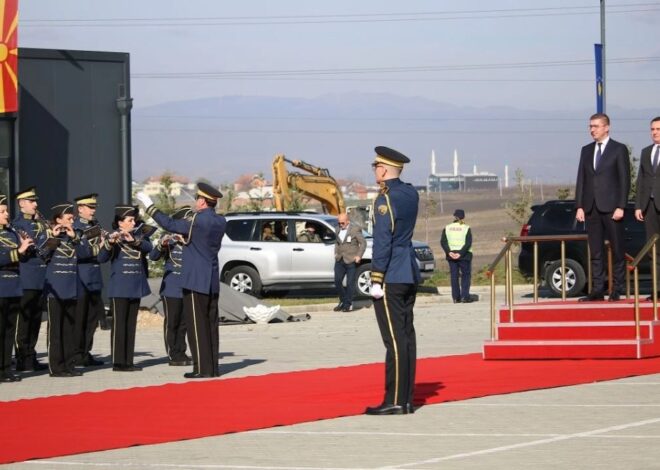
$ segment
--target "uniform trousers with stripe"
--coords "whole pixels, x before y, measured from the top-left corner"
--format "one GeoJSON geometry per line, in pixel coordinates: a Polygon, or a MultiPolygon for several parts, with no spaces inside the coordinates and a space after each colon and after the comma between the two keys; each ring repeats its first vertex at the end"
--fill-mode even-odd
{"type": "Polygon", "coordinates": [[[192,372],[215,377],[219,376],[218,367],[219,351],[218,306],[219,294],[202,294],[198,292],[185,289],[183,290],[184,314],[188,338],[194,365],[192,372]]]}
{"type": "Polygon", "coordinates": [[[47,299],[48,324],[47,335],[49,372],[53,374],[69,371],[73,368],[75,348],[74,341],[74,331],[76,304],[76,299],[59,299],[50,295],[47,299]]]}
{"type": "Polygon", "coordinates": [[[113,366],[134,366],[134,356],[136,333],[138,311],[140,303],[140,298],[110,298],[113,312],[113,322],[111,334],[112,356],[112,360],[113,366]]]}
{"type": "Polygon", "coordinates": [[[186,355],[186,324],[183,313],[183,298],[179,298],[162,296],[165,317],[164,322],[164,338],[166,351],[170,361],[182,361],[188,359],[186,355]]]}
{"type": "Polygon", "coordinates": [[[17,318],[20,310],[20,297],[5,297],[0,299],[0,377],[10,373],[11,362],[17,318]]]}
{"type": "Polygon", "coordinates": [[[93,346],[93,337],[97,327],[99,320],[103,318],[105,314],[103,300],[101,291],[91,291],[82,285],[79,285],[79,293],[76,312],[75,339],[76,355],[80,360],[84,360],[86,356],[90,353],[93,346]]]}
{"type": "Polygon", "coordinates": [[[36,346],[41,325],[43,310],[43,290],[24,289],[20,304],[21,309],[19,314],[15,338],[16,356],[18,365],[26,364],[31,365],[36,359],[36,346]]]}
{"type": "Polygon", "coordinates": [[[386,349],[385,368],[385,389],[384,404],[404,405],[413,403],[416,365],[416,337],[413,322],[413,310],[416,298],[417,284],[385,283],[383,287],[384,295],[381,299],[374,299],[374,305],[376,317],[383,342],[386,349]]]}

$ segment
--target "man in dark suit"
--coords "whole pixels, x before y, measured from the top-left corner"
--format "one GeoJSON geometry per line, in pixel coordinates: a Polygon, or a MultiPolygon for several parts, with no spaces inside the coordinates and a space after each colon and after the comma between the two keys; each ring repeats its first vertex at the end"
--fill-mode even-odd
{"type": "Polygon", "coordinates": [[[193,372],[183,374],[187,378],[203,378],[219,376],[218,368],[219,348],[218,317],[218,306],[220,283],[218,261],[217,257],[227,222],[223,216],[216,214],[215,209],[218,199],[223,196],[217,189],[205,183],[199,183],[195,205],[195,213],[190,220],[184,219],[175,220],[165,215],[156,208],[149,196],[141,192],[135,196],[147,209],[146,213],[168,232],[182,234],[186,240],[183,250],[182,286],[183,292],[183,306],[184,316],[187,327],[188,340],[193,356],[193,372]]]}
{"type": "MultiPolygon", "coordinates": [[[[647,239],[656,233],[660,233],[660,171],[658,167],[660,166],[660,116],[653,118],[650,124],[651,137],[654,144],[642,149],[637,180],[637,188],[635,210],[635,216],[637,220],[644,222],[647,239]]],[[[656,273],[660,277],[660,256],[657,257],[656,264],[656,273]]],[[[656,292],[660,292],[660,283],[656,278],[656,292]]],[[[648,300],[652,299],[651,295],[648,300]]]]}
{"type": "Polygon", "coordinates": [[[575,194],[576,200],[576,219],[580,222],[586,222],[586,226],[591,257],[591,267],[593,287],[588,296],[580,299],[582,301],[591,301],[604,300],[606,277],[604,262],[606,255],[604,240],[609,239],[613,257],[613,286],[611,286],[609,301],[619,300],[625,285],[625,260],[623,218],[630,187],[630,164],[628,148],[623,144],[615,141],[609,137],[610,120],[606,114],[599,113],[591,116],[589,127],[591,136],[594,141],[582,148],[578,170],[575,194]]]}

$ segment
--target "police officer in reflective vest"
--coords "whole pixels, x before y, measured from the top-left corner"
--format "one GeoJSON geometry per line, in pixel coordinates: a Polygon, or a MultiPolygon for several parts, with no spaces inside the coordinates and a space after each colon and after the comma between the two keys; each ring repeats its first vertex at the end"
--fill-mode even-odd
{"type": "Polygon", "coordinates": [[[183,249],[183,261],[182,282],[184,305],[184,314],[189,342],[193,358],[193,371],[183,375],[187,378],[196,378],[218,377],[219,342],[218,321],[218,305],[220,284],[218,260],[218,254],[225,231],[226,219],[214,211],[218,201],[223,195],[217,189],[205,183],[199,183],[196,196],[195,213],[191,220],[181,219],[175,220],[160,212],[146,193],[140,192],[135,197],[147,208],[147,212],[161,227],[170,232],[186,236],[186,244],[183,249]]]}
{"type": "Polygon", "coordinates": [[[452,296],[454,303],[469,303],[473,301],[470,295],[472,251],[472,236],[470,227],[464,222],[465,216],[464,210],[458,208],[454,213],[454,221],[446,226],[443,231],[441,237],[441,245],[445,253],[449,265],[451,280],[452,296]]]}
{"type": "Polygon", "coordinates": [[[374,203],[373,252],[372,256],[371,289],[377,321],[386,351],[385,371],[386,375],[384,400],[380,405],[366,408],[366,414],[377,415],[409,414],[414,412],[413,402],[416,362],[416,339],[413,321],[413,312],[420,275],[412,244],[412,238],[418,211],[419,196],[416,189],[398,179],[404,165],[410,161],[406,156],[393,149],[379,146],[375,148],[376,158],[372,164],[376,181],[382,187],[374,203]]]}

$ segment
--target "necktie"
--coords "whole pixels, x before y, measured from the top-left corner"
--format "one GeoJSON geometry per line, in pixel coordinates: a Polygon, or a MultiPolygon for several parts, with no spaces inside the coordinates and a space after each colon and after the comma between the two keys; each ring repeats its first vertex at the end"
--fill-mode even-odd
{"type": "Polygon", "coordinates": [[[597,169],[599,165],[602,154],[601,149],[602,143],[598,142],[600,143],[597,143],[598,148],[596,153],[595,166],[594,168],[597,169]]]}
{"type": "Polygon", "coordinates": [[[653,159],[653,168],[654,172],[657,170],[658,162],[660,159],[660,145],[656,145],[656,150],[653,159]]]}

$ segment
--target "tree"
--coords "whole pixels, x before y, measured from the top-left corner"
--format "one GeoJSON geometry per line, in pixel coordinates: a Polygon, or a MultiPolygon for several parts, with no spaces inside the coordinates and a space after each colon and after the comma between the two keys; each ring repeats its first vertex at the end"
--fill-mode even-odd
{"type": "Polygon", "coordinates": [[[506,203],[505,206],[508,215],[516,222],[520,225],[526,224],[531,213],[531,205],[533,201],[533,197],[531,187],[525,188],[524,179],[524,173],[519,167],[515,172],[515,180],[517,192],[516,191],[515,200],[506,203]]]}
{"type": "Polygon", "coordinates": [[[160,177],[160,182],[162,186],[160,193],[156,197],[154,203],[158,209],[166,214],[169,214],[173,212],[176,206],[176,201],[172,194],[172,185],[174,182],[173,176],[170,172],[166,172],[160,177]]]}
{"type": "Polygon", "coordinates": [[[561,187],[557,189],[556,194],[557,199],[562,200],[568,200],[571,194],[571,189],[568,187],[561,187]]]}

